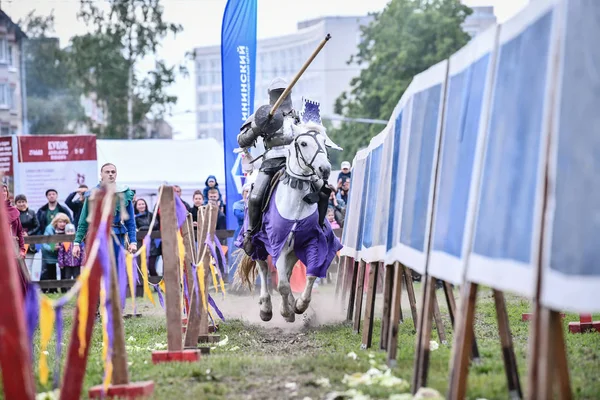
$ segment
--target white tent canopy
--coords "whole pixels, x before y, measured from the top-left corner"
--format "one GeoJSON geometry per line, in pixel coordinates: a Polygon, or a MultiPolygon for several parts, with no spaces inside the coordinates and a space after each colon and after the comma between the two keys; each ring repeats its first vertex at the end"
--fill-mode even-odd
{"type": "Polygon", "coordinates": [[[214,139],[179,140],[163,139],[150,139],[146,140],[97,140],[98,175],[101,166],[105,163],[114,163],[118,169],[118,182],[136,190],[138,197],[143,197],[153,205],[154,196],[158,193],[158,188],[165,183],[179,185],[182,189],[182,196],[184,200],[191,204],[193,191],[204,188],[206,179],[210,175],[216,176],[222,194],[225,195],[225,188],[223,152],[223,147],[214,139]]]}

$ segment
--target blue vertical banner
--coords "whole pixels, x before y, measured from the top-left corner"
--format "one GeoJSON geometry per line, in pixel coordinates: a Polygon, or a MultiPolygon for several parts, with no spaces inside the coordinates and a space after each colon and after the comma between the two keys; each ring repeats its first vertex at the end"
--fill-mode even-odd
{"type": "Polygon", "coordinates": [[[222,23],[221,42],[222,84],[224,156],[226,184],[227,228],[234,230],[237,226],[237,220],[233,212],[233,204],[241,199],[242,188],[245,182],[245,178],[241,166],[241,154],[235,154],[234,149],[238,148],[237,136],[243,123],[252,115],[253,111],[255,84],[255,72],[257,25],[257,0],[228,0],[225,10],[222,23]]]}

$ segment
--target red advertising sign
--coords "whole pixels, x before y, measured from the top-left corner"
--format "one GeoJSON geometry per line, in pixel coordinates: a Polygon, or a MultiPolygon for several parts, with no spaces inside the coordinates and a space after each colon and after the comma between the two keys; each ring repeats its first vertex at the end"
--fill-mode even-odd
{"type": "Polygon", "coordinates": [[[12,137],[0,137],[0,174],[7,176],[13,176],[13,165],[12,142],[12,137]]]}
{"type": "Polygon", "coordinates": [[[20,162],[53,162],[76,161],[91,161],[96,160],[96,137],[93,135],[71,135],[49,136],[39,136],[18,136],[19,149],[18,156],[20,162]]]}

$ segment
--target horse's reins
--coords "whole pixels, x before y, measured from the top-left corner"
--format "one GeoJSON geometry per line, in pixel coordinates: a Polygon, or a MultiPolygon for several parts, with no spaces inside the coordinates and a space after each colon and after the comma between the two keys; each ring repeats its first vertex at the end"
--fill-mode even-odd
{"type": "MultiPolygon", "coordinates": [[[[315,160],[318,154],[322,153],[327,154],[319,142],[316,136],[321,133],[313,129],[308,131],[308,132],[300,134],[294,139],[294,145],[296,156],[296,158],[300,160],[305,164],[305,168],[311,169],[312,173],[307,175],[302,173],[298,174],[292,171],[293,174],[300,177],[310,177],[317,174],[312,164],[315,160]],[[318,148],[311,160],[307,162],[305,157],[301,150],[297,140],[303,136],[308,136],[312,138],[317,144],[318,148]]],[[[288,160],[288,167],[292,170],[288,160]]]]}

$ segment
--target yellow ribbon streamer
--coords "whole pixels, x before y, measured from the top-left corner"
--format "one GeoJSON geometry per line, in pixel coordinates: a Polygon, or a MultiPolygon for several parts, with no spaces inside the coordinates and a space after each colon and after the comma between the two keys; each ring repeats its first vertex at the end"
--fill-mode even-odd
{"type": "Polygon", "coordinates": [[[220,284],[223,295],[225,295],[226,291],[225,293],[225,286],[223,278],[221,276],[220,280],[220,284]]]}
{"type": "Polygon", "coordinates": [[[186,279],[185,272],[185,248],[183,238],[181,233],[178,229],[177,234],[177,241],[179,257],[180,267],[180,283],[181,287],[180,296],[181,308],[184,309],[184,280],[186,279]]]}
{"type": "Polygon", "coordinates": [[[145,245],[141,245],[143,250],[140,254],[141,262],[141,267],[143,280],[144,292],[153,305],[156,306],[154,298],[149,285],[148,275],[149,275],[147,263],[147,257],[145,247],[145,245]]]}
{"type": "Polygon", "coordinates": [[[129,253],[126,253],[126,270],[127,272],[130,291],[130,293],[132,301],[132,306],[134,310],[135,308],[135,289],[133,263],[133,254],[129,253]]]}
{"type": "Polygon", "coordinates": [[[204,309],[207,309],[207,302],[205,288],[205,282],[204,280],[205,272],[203,263],[202,262],[198,264],[197,269],[197,274],[199,285],[201,298],[204,309]]]}
{"type": "Polygon", "coordinates": [[[81,285],[80,291],[77,302],[78,312],[78,336],[80,344],[79,347],[79,353],[80,357],[83,357],[87,344],[86,341],[86,333],[89,302],[89,278],[92,266],[83,269],[79,278],[81,285]]]}
{"type": "Polygon", "coordinates": [[[46,349],[51,338],[55,320],[55,314],[53,301],[45,297],[42,297],[40,309],[40,350],[39,369],[40,381],[43,385],[47,384],[49,372],[47,361],[47,353],[46,349]]]}
{"type": "Polygon", "coordinates": [[[212,258],[210,262],[210,267],[213,283],[213,284],[215,288],[215,292],[218,293],[218,289],[219,287],[216,272],[214,264],[212,258]]]}
{"type": "Polygon", "coordinates": [[[162,291],[162,292],[166,294],[166,287],[164,279],[161,279],[161,280],[158,285],[159,285],[159,287],[162,291]]]}

